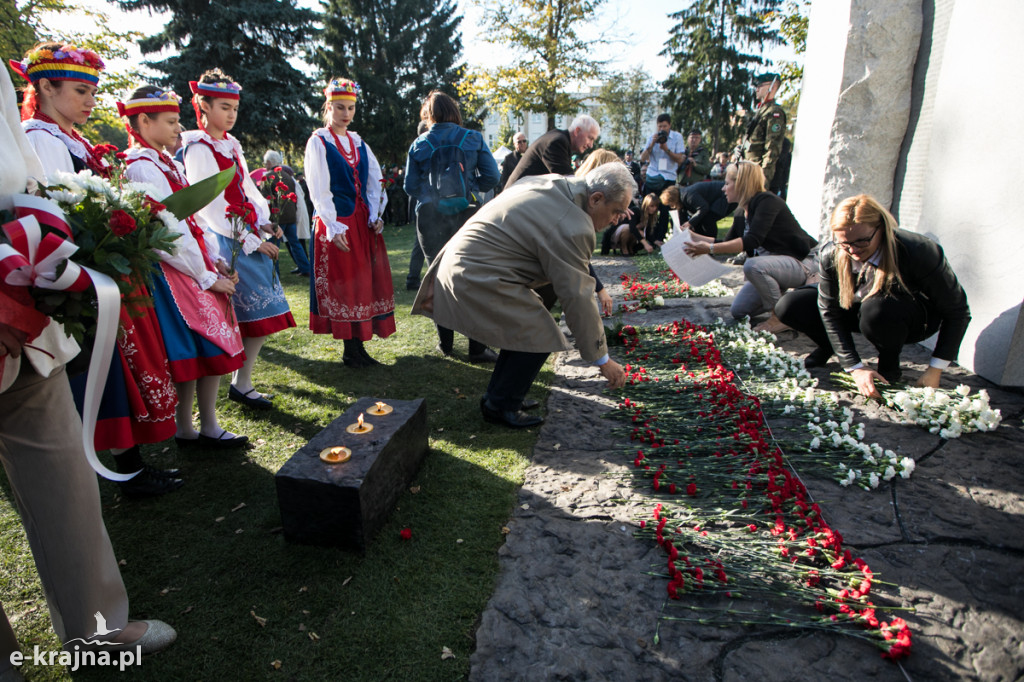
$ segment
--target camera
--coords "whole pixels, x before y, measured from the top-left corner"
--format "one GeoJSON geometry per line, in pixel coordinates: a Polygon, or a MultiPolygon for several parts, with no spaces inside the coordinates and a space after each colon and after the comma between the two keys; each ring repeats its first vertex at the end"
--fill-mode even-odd
{"type": "Polygon", "coordinates": [[[668,138],[668,131],[659,131],[654,134],[653,140],[655,144],[659,144],[666,143],[668,138]]]}

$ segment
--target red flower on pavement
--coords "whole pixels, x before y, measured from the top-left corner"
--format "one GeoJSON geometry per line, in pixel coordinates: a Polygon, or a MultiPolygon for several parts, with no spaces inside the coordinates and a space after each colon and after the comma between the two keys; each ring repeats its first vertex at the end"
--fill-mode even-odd
{"type": "Polygon", "coordinates": [[[400,532],[400,536],[402,540],[410,540],[412,534],[410,528],[403,528],[400,532]]]}
{"type": "Polygon", "coordinates": [[[695,496],[697,492],[697,487],[695,483],[689,483],[686,488],[686,493],[691,496],[695,496]]]}
{"type": "Polygon", "coordinates": [[[136,230],[137,226],[136,221],[128,214],[122,210],[115,210],[112,214],[110,221],[110,226],[113,233],[118,236],[124,236],[131,233],[136,230]]]}

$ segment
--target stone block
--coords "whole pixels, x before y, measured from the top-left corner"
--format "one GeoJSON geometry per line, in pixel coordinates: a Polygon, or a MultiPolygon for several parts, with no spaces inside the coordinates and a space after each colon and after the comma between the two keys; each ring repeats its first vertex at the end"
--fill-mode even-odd
{"type": "Polygon", "coordinates": [[[376,417],[366,414],[379,398],[363,397],[292,456],[275,476],[284,537],[290,542],[362,550],[384,523],[403,489],[407,488],[429,448],[425,405],[422,399],[409,401],[387,400],[395,410],[386,416],[376,417]],[[352,449],[351,460],[338,464],[326,464],[318,457],[322,449],[340,445],[352,449]],[[375,429],[365,434],[346,433],[346,426],[355,423],[360,412],[375,429]]]}

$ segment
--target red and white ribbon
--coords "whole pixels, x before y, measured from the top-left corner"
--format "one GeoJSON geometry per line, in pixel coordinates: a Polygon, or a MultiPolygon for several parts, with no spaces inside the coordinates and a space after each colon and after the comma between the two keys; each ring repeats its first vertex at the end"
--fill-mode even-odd
{"type": "Polygon", "coordinates": [[[82,418],[83,425],[82,442],[88,462],[98,474],[112,481],[127,481],[139,473],[121,474],[107,469],[99,459],[95,450],[95,430],[100,403],[116,341],[119,321],[120,293],[117,284],[108,276],[72,262],[69,258],[79,249],[71,240],[71,231],[60,208],[51,201],[30,195],[15,195],[14,201],[17,220],[2,226],[11,244],[0,244],[0,279],[11,285],[30,286],[63,291],[82,291],[93,285],[97,299],[97,326],[93,352],[88,371],[82,418]],[[66,239],[53,233],[42,234],[41,222],[65,235],[66,239]],[[63,263],[64,270],[58,277],[57,273],[63,263]]]}

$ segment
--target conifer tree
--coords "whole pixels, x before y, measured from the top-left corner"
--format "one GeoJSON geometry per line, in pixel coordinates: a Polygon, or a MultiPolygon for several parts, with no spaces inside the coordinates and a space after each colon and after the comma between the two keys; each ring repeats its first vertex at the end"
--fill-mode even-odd
{"type": "Polygon", "coordinates": [[[683,130],[698,128],[709,132],[709,142],[715,150],[725,151],[737,140],[743,123],[734,116],[740,107],[751,109],[753,93],[750,82],[758,67],[766,63],[763,53],[765,48],[782,42],[778,31],[766,19],[781,5],[781,0],[694,0],[688,8],[669,15],[676,23],[661,55],[670,57],[675,67],[674,72],[664,83],[666,94],[664,102],[673,112],[673,128],[683,130]]]}
{"type": "Polygon", "coordinates": [[[381,163],[404,165],[409,145],[414,138],[422,101],[431,90],[438,89],[454,95],[459,73],[455,65],[462,52],[461,16],[457,16],[455,0],[328,0],[325,6],[323,44],[313,57],[324,81],[332,77],[350,78],[360,85],[361,91],[352,128],[365,138],[381,163]]]}
{"type": "Polygon", "coordinates": [[[293,0],[247,0],[243,2],[216,2],[209,0],[112,0],[124,9],[168,12],[173,15],[161,32],[139,41],[143,54],[155,54],[166,48],[176,50],[176,55],[145,63],[164,74],[157,84],[173,88],[183,99],[182,120],[187,125],[194,120],[191,106],[185,103],[191,96],[188,84],[208,69],[219,67],[242,86],[242,96],[237,123],[232,131],[254,154],[270,145],[304,144],[316,123],[312,115],[317,99],[312,79],[289,63],[318,34],[314,24],[319,16],[311,10],[298,8],[293,0]]]}

